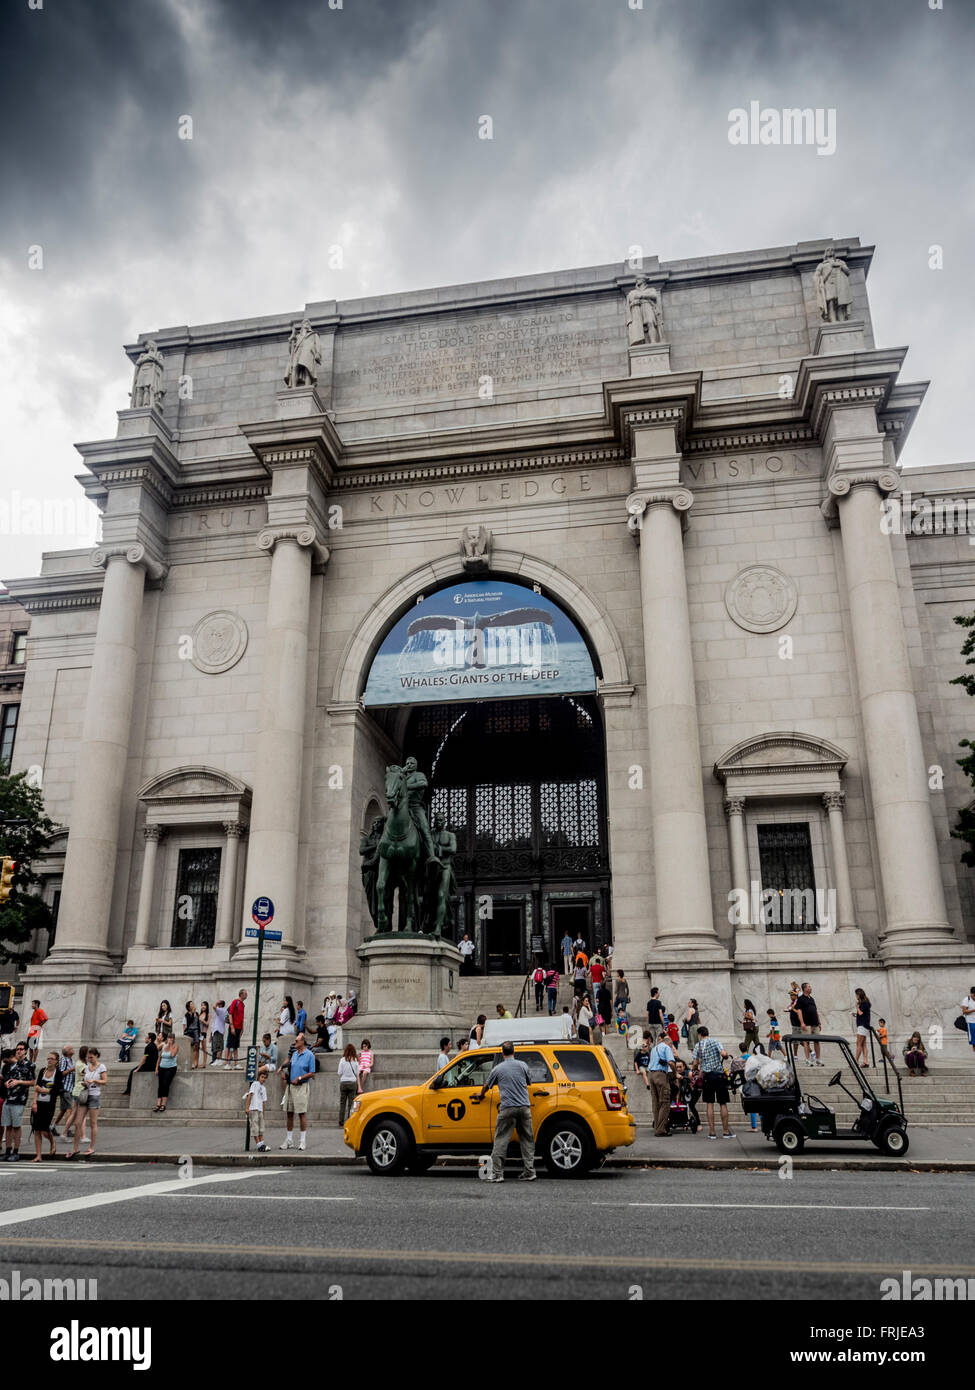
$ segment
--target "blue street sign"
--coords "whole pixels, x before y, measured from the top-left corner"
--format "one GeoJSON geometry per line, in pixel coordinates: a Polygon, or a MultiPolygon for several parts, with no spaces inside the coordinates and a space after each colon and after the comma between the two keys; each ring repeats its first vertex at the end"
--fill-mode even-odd
{"type": "Polygon", "coordinates": [[[283,933],[280,931],[274,931],[265,929],[263,933],[266,942],[278,942],[282,941],[283,933]]]}
{"type": "Polygon", "coordinates": [[[274,919],[274,904],[268,897],[258,897],[252,905],[252,919],[259,926],[266,926],[274,919]]]}
{"type": "Polygon", "coordinates": [[[252,927],[250,928],[245,928],[245,936],[249,938],[254,938],[258,939],[263,937],[265,944],[278,943],[282,941],[283,935],[282,931],[277,931],[267,930],[260,927],[252,927]]]}

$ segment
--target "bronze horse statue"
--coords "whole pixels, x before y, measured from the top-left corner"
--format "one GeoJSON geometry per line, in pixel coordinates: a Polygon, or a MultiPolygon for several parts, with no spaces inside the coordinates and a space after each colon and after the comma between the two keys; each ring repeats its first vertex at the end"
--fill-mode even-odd
{"type": "Polygon", "coordinates": [[[402,767],[392,765],[386,768],[385,789],[388,811],[378,848],[378,869],[376,885],[376,928],[379,933],[390,931],[394,888],[399,885],[401,906],[400,917],[404,930],[413,932],[418,909],[417,878],[423,851],[418,831],[410,815],[406,773],[402,767]]]}

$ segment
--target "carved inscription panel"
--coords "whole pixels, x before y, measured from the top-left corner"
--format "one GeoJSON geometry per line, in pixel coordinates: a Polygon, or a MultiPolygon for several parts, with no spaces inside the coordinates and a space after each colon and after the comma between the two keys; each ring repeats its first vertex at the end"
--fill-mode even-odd
{"type": "Polygon", "coordinates": [[[541,305],[515,311],[444,315],[426,320],[405,321],[400,327],[345,329],[336,340],[334,376],[335,404],[341,409],[363,405],[440,398],[490,402],[494,393],[625,375],[625,341],[619,321],[618,304],[608,303],[591,307],[541,305]]]}

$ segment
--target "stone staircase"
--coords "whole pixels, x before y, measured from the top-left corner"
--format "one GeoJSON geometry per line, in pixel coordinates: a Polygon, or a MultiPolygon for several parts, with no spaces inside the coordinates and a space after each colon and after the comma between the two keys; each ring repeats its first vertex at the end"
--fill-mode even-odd
{"type": "MultiPolygon", "coordinates": [[[[242,1124],[242,1097],[247,1087],[245,1072],[220,1068],[194,1072],[181,1068],[173,1084],[165,1121],[152,1115],[157,1088],[153,1075],[136,1075],[131,1099],[123,1094],[129,1067],[117,1061],[117,1053],[107,1047],[102,1051],[109,1073],[100,1114],[106,1122],[149,1124],[242,1124]]],[[[932,1061],[928,1078],[910,1078],[901,1070],[905,1110],[909,1123],[922,1126],[965,1126],[975,1123],[975,1065],[932,1061]]],[[[435,1073],[436,1051],[400,1050],[377,1053],[375,1070],[368,1084],[371,1090],[418,1083],[435,1073]]],[[[524,977],[465,977],[462,982],[462,1006],[473,1022],[478,1011],[495,1018],[495,1003],[504,1002],[514,1014],[524,977]]],[[[632,1055],[625,1038],[607,1029],[603,1038],[627,1084],[629,1106],[640,1126],[652,1123],[652,1097],[632,1068],[632,1055]]],[[[314,1082],[309,1113],[314,1123],[337,1121],[339,1095],[337,1073],[338,1055],[323,1057],[322,1068],[314,1082]]],[[[854,1104],[839,1087],[828,1088],[829,1066],[809,1070],[800,1062],[799,1074],[804,1088],[835,1109],[840,1127],[850,1127],[857,1113],[854,1104]]],[[[281,1092],[279,1079],[271,1077],[267,1111],[272,1125],[279,1121],[281,1092]]],[[[730,1108],[732,1127],[741,1132],[750,1123],[736,1094],[730,1108]]],[[[867,1072],[878,1094],[885,1095],[882,1067],[867,1072]]],[[[571,999],[571,987],[566,982],[560,987],[559,1008],[571,999]]],[[[526,1018],[535,1016],[533,991],[526,1000],[526,1018]]],[[[897,1100],[896,1081],[890,1071],[890,1095],[897,1100]]],[[[687,1060],[690,1054],[684,1041],[677,1054],[687,1060]]]]}

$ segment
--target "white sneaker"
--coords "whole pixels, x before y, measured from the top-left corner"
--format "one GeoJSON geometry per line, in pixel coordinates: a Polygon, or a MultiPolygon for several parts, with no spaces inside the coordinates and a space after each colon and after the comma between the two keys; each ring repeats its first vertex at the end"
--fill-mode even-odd
{"type": "Polygon", "coordinates": [[[291,1139],[287,1139],[279,1146],[281,1150],[288,1150],[294,1148],[293,1142],[291,1139]]]}
{"type": "Polygon", "coordinates": [[[212,1068],[218,1068],[223,1066],[224,1064],[222,1060],[217,1060],[211,1063],[212,1068]]]}
{"type": "Polygon", "coordinates": [[[298,1147],[300,1151],[306,1151],[306,1145],[304,1141],[300,1141],[298,1147]]]}

